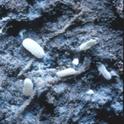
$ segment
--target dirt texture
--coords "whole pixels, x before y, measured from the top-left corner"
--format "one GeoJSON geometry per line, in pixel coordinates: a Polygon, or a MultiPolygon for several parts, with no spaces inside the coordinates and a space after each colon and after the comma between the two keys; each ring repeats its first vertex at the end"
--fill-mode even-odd
{"type": "Polygon", "coordinates": [[[122,124],[123,120],[123,52],[124,30],[124,0],[0,0],[0,124],[115,124],[115,122],[122,124]],[[37,59],[22,47],[22,41],[26,38],[30,38],[34,40],[44,48],[46,55],[43,59],[37,59]],[[23,83],[25,78],[30,78],[34,85],[34,92],[31,97],[25,97],[23,94],[23,83]],[[71,67],[81,72],[76,75],[62,78],[57,78],[56,71],[71,67]],[[79,52],[77,49],[80,44],[91,39],[97,39],[98,44],[86,51],[79,52]],[[109,72],[114,71],[115,75],[113,75],[111,80],[106,80],[97,70],[99,63],[104,64],[109,72]],[[79,58],[79,64],[77,65],[72,64],[73,58],[79,58]],[[89,90],[94,90],[93,94],[88,93],[89,90]]]}

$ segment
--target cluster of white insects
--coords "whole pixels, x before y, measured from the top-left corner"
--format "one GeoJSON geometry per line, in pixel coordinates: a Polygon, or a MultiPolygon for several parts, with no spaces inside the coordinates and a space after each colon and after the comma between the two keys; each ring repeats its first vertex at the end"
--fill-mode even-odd
{"type": "MultiPolygon", "coordinates": [[[[37,58],[40,59],[38,58],[43,58],[45,56],[45,52],[43,48],[35,41],[29,38],[27,38],[23,40],[22,44],[24,48],[37,58]]],[[[26,96],[31,96],[31,95],[33,91],[33,84],[31,80],[31,79],[26,78],[24,81],[23,94],[26,96]]],[[[73,68],[69,67],[71,68],[65,68],[67,69],[57,71],[56,74],[59,78],[62,78],[67,76],[71,76],[77,74],[77,71],[73,68]]],[[[82,43],[78,48],[79,51],[85,51],[89,49],[95,45],[97,44],[97,43],[96,39],[91,39],[87,41],[82,43]]],[[[97,67],[99,72],[106,80],[110,80],[112,77],[112,73],[110,73],[107,69],[104,64],[99,64],[97,67]]],[[[74,58],[72,62],[72,64],[77,65],[79,64],[79,60],[78,58],[74,58]]],[[[91,91],[86,92],[89,94],[93,94],[93,91],[89,90],[91,91]]]]}

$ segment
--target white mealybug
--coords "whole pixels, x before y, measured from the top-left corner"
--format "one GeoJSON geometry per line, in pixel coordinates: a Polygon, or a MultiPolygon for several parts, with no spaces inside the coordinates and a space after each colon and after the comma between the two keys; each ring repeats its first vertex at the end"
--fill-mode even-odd
{"type": "Polygon", "coordinates": [[[37,58],[42,58],[45,54],[44,50],[43,49],[38,43],[33,40],[29,38],[25,38],[27,39],[24,39],[22,43],[23,47],[27,50],[37,58]]]}
{"type": "Polygon", "coordinates": [[[79,64],[79,59],[78,58],[74,58],[72,62],[72,64],[77,65],[79,64]]]}
{"type": "Polygon", "coordinates": [[[90,89],[86,92],[86,94],[91,95],[95,94],[94,93],[94,91],[90,89]]]}
{"type": "Polygon", "coordinates": [[[98,66],[98,72],[99,70],[100,74],[102,74],[102,75],[106,80],[110,80],[112,77],[110,72],[106,69],[105,65],[101,64],[99,65],[98,66]]]}
{"type": "Polygon", "coordinates": [[[27,77],[24,81],[23,94],[26,96],[31,96],[33,92],[33,85],[32,81],[28,78],[27,77]]]}
{"type": "Polygon", "coordinates": [[[77,71],[75,69],[71,68],[69,68],[62,70],[57,72],[57,74],[56,72],[57,76],[62,78],[63,77],[69,76],[77,74],[77,71]]]}
{"type": "Polygon", "coordinates": [[[96,39],[91,39],[83,43],[79,46],[79,51],[85,51],[89,49],[93,46],[97,44],[97,43],[96,39]]]}

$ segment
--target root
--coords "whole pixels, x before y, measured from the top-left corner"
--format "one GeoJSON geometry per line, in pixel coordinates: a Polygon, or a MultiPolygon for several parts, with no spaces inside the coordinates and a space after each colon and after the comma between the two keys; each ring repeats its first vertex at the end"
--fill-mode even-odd
{"type": "MultiPolygon", "coordinates": [[[[49,40],[50,40],[64,33],[69,29],[67,28],[70,28],[74,23],[75,22],[78,20],[79,20],[79,16],[80,18],[84,13],[86,11],[90,12],[92,10],[89,10],[89,9],[85,7],[85,8],[84,10],[82,6],[81,9],[79,10],[81,10],[78,14],[74,15],[74,17],[69,21],[68,22],[63,28],[55,32],[50,36],[49,40]]],[[[83,19],[80,19],[80,20],[81,22],[85,24],[85,23],[90,22],[83,19]]]]}
{"type": "Polygon", "coordinates": [[[17,118],[25,111],[27,107],[29,107],[36,97],[36,91],[35,89],[31,97],[23,103],[15,114],[16,119],[17,118]]]}
{"type": "Polygon", "coordinates": [[[19,73],[17,76],[18,78],[22,76],[22,74],[23,76],[25,72],[30,69],[34,61],[34,59],[31,59],[27,64],[19,73]]]}
{"type": "Polygon", "coordinates": [[[64,2],[61,1],[63,0],[53,0],[51,1],[47,4],[47,5],[42,8],[42,6],[38,6],[36,12],[39,13],[39,11],[42,11],[42,14],[38,14],[38,16],[34,17],[29,17],[28,14],[30,15],[30,13],[26,13],[25,15],[25,19],[23,16],[19,16],[15,14],[13,18],[11,19],[9,16],[10,20],[9,18],[6,23],[4,22],[6,24],[1,24],[4,25],[5,25],[3,29],[5,33],[6,33],[10,35],[14,36],[18,35],[21,30],[26,29],[30,29],[30,28],[35,30],[38,29],[44,25],[44,23],[51,21],[52,21],[52,17],[55,16],[57,18],[62,15],[63,11],[62,10],[63,8],[67,8],[72,11],[74,11],[74,10],[73,6],[69,4],[69,5],[64,3],[64,2]]]}
{"type": "Polygon", "coordinates": [[[50,40],[64,33],[65,33],[66,30],[71,26],[72,26],[73,23],[82,15],[83,15],[84,11],[83,8],[79,13],[72,18],[63,28],[59,30],[52,34],[49,40],[50,40]]]}

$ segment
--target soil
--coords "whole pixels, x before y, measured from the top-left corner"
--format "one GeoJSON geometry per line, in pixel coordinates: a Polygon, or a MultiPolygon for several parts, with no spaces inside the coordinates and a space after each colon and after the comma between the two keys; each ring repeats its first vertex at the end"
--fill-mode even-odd
{"type": "Polygon", "coordinates": [[[124,5],[123,0],[0,0],[0,124],[115,124],[115,122],[122,124],[123,118],[123,51],[124,29],[124,5]],[[26,37],[33,39],[43,47],[46,53],[45,57],[41,59],[37,59],[22,47],[22,42],[26,37]],[[58,80],[56,76],[56,71],[61,70],[68,67],[72,67],[78,69],[83,66],[89,66],[80,74],[75,76],[67,77],[58,80]],[[30,97],[25,97],[23,94],[23,82],[25,78],[29,78],[33,81],[35,94],[30,97]],[[80,52],[74,51],[81,43],[94,38],[98,40],[98,44],[87,51],[78,53],[80,52]],[[98,63],[103,63],[109,71],[113,71],[117,74],[110,80],[107,80],[99,74],[97,67],[98,63]],[[79,58],[79,63],[77,66],[72,64],[74,57],[79,58]],[[94,91],[94,94],[86,94],[90,89],[94,91]],[[81,10],[83,13],[79,16],[78,16],[81,10]],[[28,64],[29,66],[26,70],[25,67],[28,64]],[[41,84],[44,80],[45,84],[41,84]]]}

